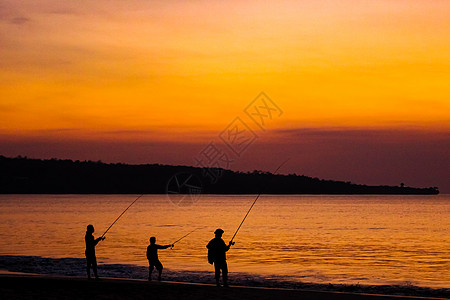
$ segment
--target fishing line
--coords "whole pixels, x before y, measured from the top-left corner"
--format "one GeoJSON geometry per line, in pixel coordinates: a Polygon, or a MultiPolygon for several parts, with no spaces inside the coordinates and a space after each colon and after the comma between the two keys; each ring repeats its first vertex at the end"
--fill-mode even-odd
{"type": "Polygon", "coordinates": [[[173,246],[173,245],[180,241],[191,234],[192,233],[197,230],[199,229],[197,228],[195,229],[183,236],[179,239],[172,243],[172,248],[173,246]]]}
{"type": "Polygon", "coordinates": [[[137,200],[144,196],[144,194],[143,194],[138,197],[123,211],[116,219],[108,228],[103,234],[101,237],[102,239],[105,235],[110,229],[121,217],[137,200]]]}
{"type": "MultiPolygon", "coordinates": [[[[251,206],[247,212],[239,226],[233,236],[230,242],[230,244],[234,244],[233,241],[234,239],[241,227],[244,222],[255,204],[257,200],[258,200],[262,193],[262,190],[257,196],[253,202],[251,206]]],[[[274,175],[278,172],[278,171],[290,158],[287,159],[279,165],[277,169],[271,174],[274,175]]]]}

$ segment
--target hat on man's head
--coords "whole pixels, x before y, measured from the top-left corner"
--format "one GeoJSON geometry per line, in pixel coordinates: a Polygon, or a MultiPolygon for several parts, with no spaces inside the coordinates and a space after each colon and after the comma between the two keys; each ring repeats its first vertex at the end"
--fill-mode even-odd
{"type": "Polygon", "coordinates": [[[221,229],[219,228],[215,230],[214,234],[222,234],[225,232],[221,229]]]}

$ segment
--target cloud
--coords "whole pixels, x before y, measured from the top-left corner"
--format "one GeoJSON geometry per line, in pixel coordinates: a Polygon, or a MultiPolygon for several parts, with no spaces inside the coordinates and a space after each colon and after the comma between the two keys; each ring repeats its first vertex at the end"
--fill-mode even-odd
{"type": "Polygon", "coordinates": [[[426,128],[363,128],[329,127],[325,128],[297,128],[273,130],[270,134],[272,138],[279,140],[281,142],[285,141],[288,143],[314,140],[331,141],[350,141],[354,142],[358,141],[362,142],[366,141],[387,142],[396,142],[411,140],[450,140],[450,132],[447,130],[430,130],[426,128]]]}
{"type": "Polygon", "coordinates": [[[27,23],[31,21],[31,19],[24,17],[15,17],[10,20],[10,23],[17,25],[22,25],[27,23]]]}
{"type": "Polygon", "coordinates": [[[18,112],[23,110],[19,107],[15,105],[0,104],[0,113],[5,113],[18,112]]]}

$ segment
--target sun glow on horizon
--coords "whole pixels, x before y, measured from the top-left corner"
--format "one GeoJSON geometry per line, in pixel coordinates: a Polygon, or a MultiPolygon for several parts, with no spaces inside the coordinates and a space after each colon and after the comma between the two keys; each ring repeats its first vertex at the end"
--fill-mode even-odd
{"type": "Polygon", "coordinates": [[[277,126],[301,127],[307,124],[319,127],[334,126],[402,127],[404,123],[448,129],[450,125],[449,75],[450,31],[450,5],[447,1],[426,2],[358,1],[330,2],[283,1],[275,3],[262,3],[251,1],[223,3],[177,1],[169,3],[132,1],[108,6],[102,1],[92,4],[61,3],[49,0],[37,8],[33,3],[6,1],[5,15],[0,26],[2,34],[2,60],[0,72],[0,129],[2,134],[24,134],[42,130],[76,129],[83,134],[132,130],[160,131],[163,137],[167,132],[219,130],[263,89],[282,106],[286,114],[277,126]]]}
{"type": "Polygon", "coordinates": [[[43,158],[53,157],[146,163],[191,164],[193,156],[218,135],[263,90],[283,111],[283,115],[272,122],[258,143],[264,147],[253,147],[247,159],[237,164],[238,169],[270,169],[273,157],[290,155],[294,156],[292,171],[328,178],[346,178],[375,183],[397,182],[400,175],[420,185],[447,185],[448,146],[450,121],[450,2],[445,0],[427,1],[423,0],[397,1],[386,0],[278,1],[235,0],[229,1],[68,1],[46,0],[37,2],[4,0],[0,6],[0,154],[11,156],[20,154],[43,158]]]}

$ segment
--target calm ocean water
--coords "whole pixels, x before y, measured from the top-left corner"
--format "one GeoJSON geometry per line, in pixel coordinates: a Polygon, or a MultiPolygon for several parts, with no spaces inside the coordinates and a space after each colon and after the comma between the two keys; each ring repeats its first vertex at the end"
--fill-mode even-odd
{"type": "MultiPolygon", "coordinates": [[[[228,253],[229,271],[257,274],[267,278],[281,276],[296,281],[317,283],[408,284],[430,287],[450,287],[450,195],[426,196],[326,196],[294,195],[286,196],[262,195],[235,239],[236,243],[228,253]]],[[[224,238],[226,242],[230,239],[255,197],[251,195],[204,195],[191,206],[179,207],[171,203],[165,195],[148,195],[137,201],[109,232],[106,240],[97,246],[97,256],[100,264],[132,264],[147,267],[145,253],[149,237],[156,236],[158,244],[170,244],[192,230],[198,229],[177,244],[173,249],[160,250],[160,258],[166,268],[173,270],[196,271],[212,271],[212,267],[207,263],[205,246],[213,236],[213,231],[219,227],[225,231],[224,238]]],[[[40,256],[54,258],[84,258],[84,236],[86,225],[92,223],[96,230],[94,236],[100,236],[122,211],[135,199],[138,195],[0,195],[0,255],[40,256]]]]}

